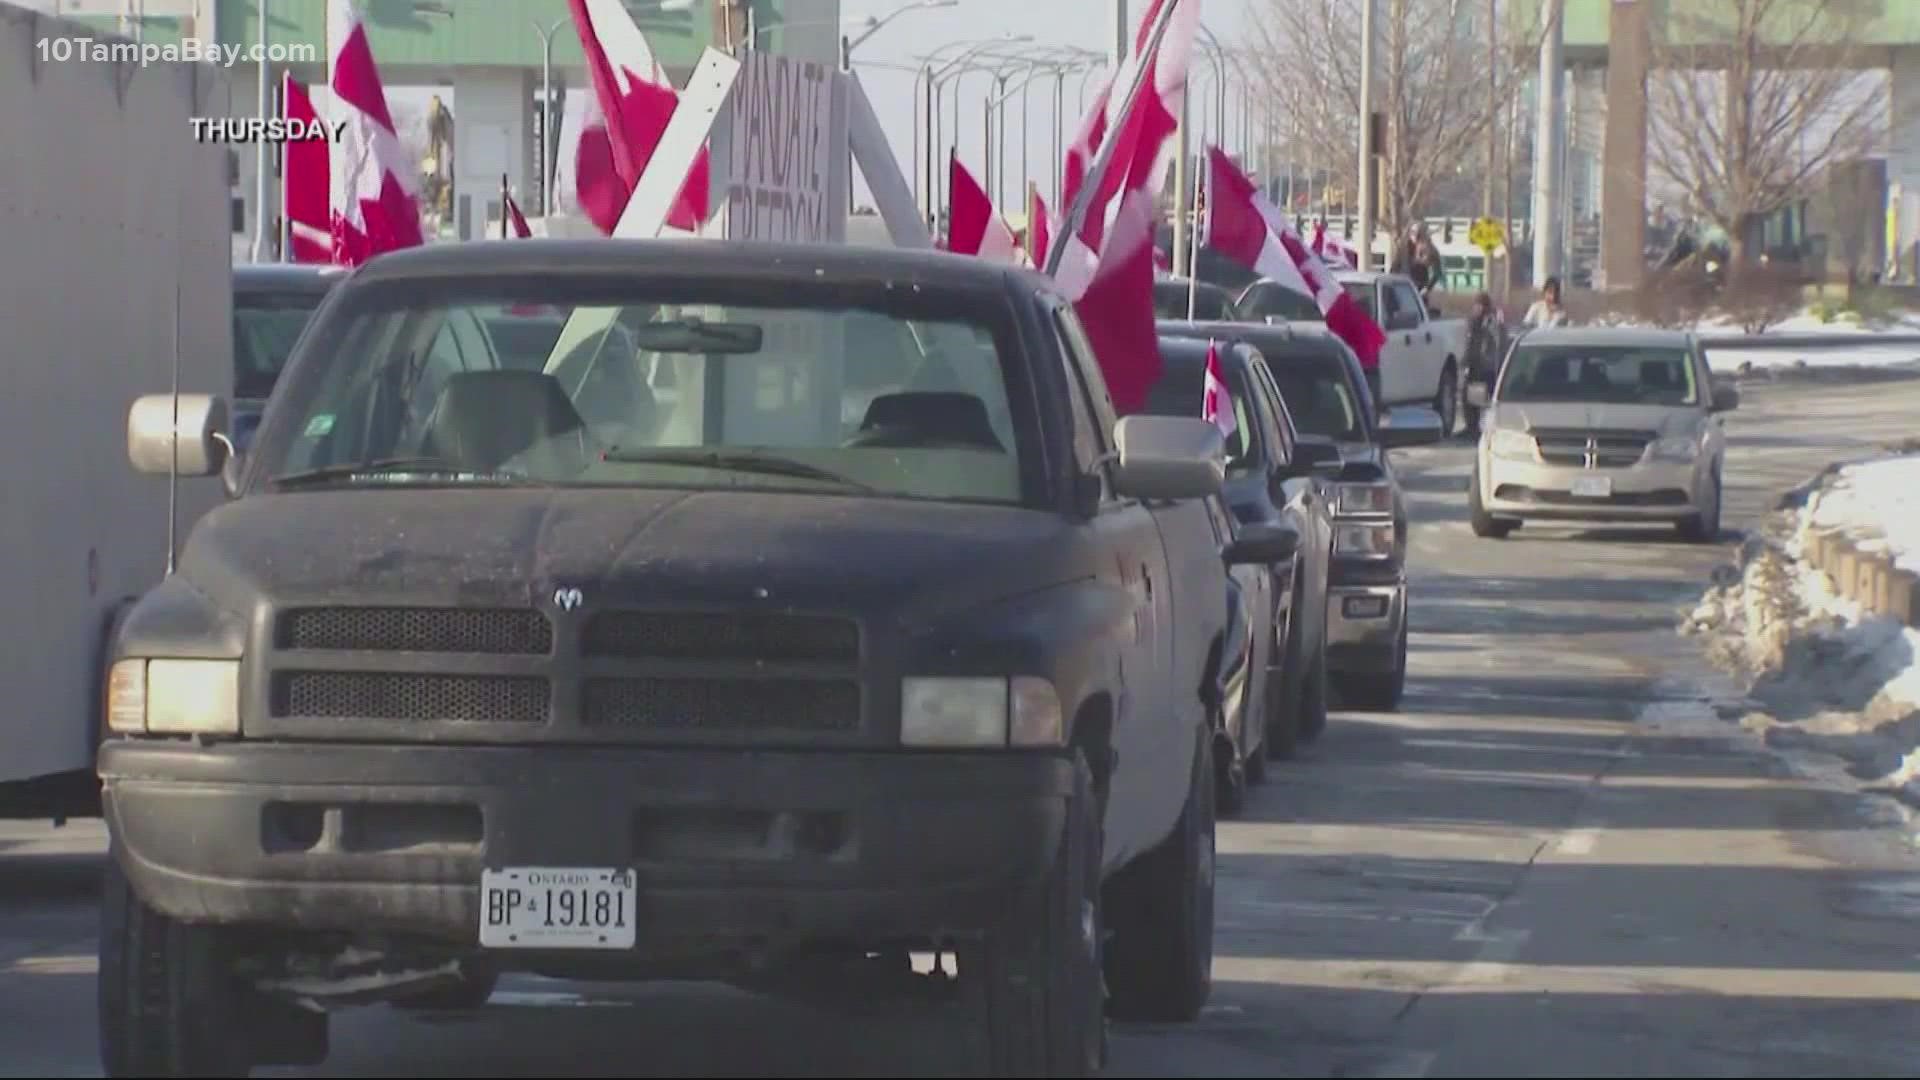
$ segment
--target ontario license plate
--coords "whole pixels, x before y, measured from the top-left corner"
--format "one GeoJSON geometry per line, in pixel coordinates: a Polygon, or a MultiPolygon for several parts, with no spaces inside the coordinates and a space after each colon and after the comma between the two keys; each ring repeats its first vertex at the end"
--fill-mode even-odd
{"type": "Polygon", "coordinates": [[[1572,483],[1571,494],[1577,497],[1601,498],[1610,497],[1612,493],[1611,478],[1603,476],[1582,476],[1574,479],[1572,483]]]}
{"type": "Polygon", "coordinates": [[[636,886],[633,871],[622,869],[524,867],[483,870],[479,943],[483,948],[598,949],[629,949],[635,942],[636,886]]]}

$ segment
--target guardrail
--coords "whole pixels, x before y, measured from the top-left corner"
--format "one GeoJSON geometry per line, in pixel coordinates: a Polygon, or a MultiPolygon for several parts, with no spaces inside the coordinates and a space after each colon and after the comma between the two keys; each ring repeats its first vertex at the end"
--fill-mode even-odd
{"type": "Polygon", "coordinates": [[[1758,349],[1781,348],[1838,349],[1853,346],[1875,346],[1892,345],[1920,347],[1920,333],[1839,333],[1794,332],[1769,334],[1701,337],[1701,343],[1704,349],[1725,348],[1758,349]]]}

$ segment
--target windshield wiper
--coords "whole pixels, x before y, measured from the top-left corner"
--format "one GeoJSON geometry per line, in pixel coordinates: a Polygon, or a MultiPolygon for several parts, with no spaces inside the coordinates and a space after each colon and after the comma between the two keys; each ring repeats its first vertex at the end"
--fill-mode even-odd
{"type": "Polygon", "coordinates": [[[837,473],[805,462],[780,456],[751,453],[672,448],[632,449],[613,448],[604,453],[604,460],[619,463],[667,464],[820,480],[867,492],[877,491],[872,486],[837,473]]]}
{"type": "Polygon", "coordinates": [[[270,482],[278,487],[293,487],[364,475],[383,475],[401,473],[422,473],[442,477],[456,477],[482,479],[492,482],[512,481],[516,478],[502,474],[479,472],[462,468],[443,459],[423,457],[389,457],[356,462],[345,462],[282,474],[272,478],[270,482]]]}

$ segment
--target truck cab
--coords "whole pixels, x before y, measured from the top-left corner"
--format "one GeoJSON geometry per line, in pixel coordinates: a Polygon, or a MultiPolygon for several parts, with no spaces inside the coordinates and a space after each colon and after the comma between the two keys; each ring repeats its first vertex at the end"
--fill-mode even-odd
{"type": "MultiPolygon", "coordinates": [[[[1074,309],[1038,274],[944,253],[599,238],[406,250],[369,263],[341,285],[296,347],[226,503],[192,529],[176,573],[138,600],[115,638],[100,770],[112,843],[101,944],[102,1042],[110,1075],[225,1072],[324,1058],[328,1010],[367,1001],[479,1004],[502,972],[722,981],[837,1001],[872,968],[897,981],[917,954],[951,955],[961,976],[915,983],[975,1033],[987,1075],[1088,1075],[1103,1059],[1105,1017],[1191,1021],[1211,988],[1214,764],[1228,566],[1273,560],[1271,547],[1219,537],[1205,505],[1223,489],[1226,456],[1218,430],[1199,418],[1117,416],[1074,309]],[[546,364],[503,359],[485,329],[499,313],[533,306],[565,317],[546,364]]],[[[128,420],[134,465],[162,472],[206,474],[227,465],[217,398],[142,398],[128,420]]]]}
{"type": "Polygon", "coordinates": [[[1412,404],[1429,405],[1438,413],[1444,433],[1452,433],[1458,412],[1458,371],[1465,353],[1465,322],[1443,318],[1423,301],[1411,279],[1402,274],[1375,272],[1346,272],[1335,275],[1340,284],[1383,330],[1387,340],[1381,351],[1379,369],[1379,404],[1384,408],[1412,404]]]}

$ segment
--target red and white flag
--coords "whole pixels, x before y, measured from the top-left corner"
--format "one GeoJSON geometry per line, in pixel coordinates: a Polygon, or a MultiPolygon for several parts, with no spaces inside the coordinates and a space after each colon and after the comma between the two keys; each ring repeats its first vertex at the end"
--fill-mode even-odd
{"type": "Polygon", "coordinates": [[[506,216],[517,238],[531,238],[532,234],[529,225],[520,209],[510,193],[504,193],[504,208],[506,216]]]}
{"type": "MultiPolygon", "coordinates": [[[[679,95],[651,52],[645,37],[620,0],[567,0],[593,88],[575,152],[573,173],[576,202],[602,234],[612,235],[678,105],[679,95]]],[[[667,227],[688,232],[699,231],[710,215],[710,153],[703,146],[668,216],[667,227]]]]}
{"type": "Polygon", "coordinates": [[[1028,255],[1033,267],[1042,269],[1045,265],[1051,238],[1048,207],[1036,190],[1032,196],[1027,233],[1028,255]]]}
{"type": "MultiPolygon", "coordinates": [[[[333,261],[333,242],[329,223],[330,175],[330,155],[328,143],[322,137],[290,141],[284,145],[282,202],[289,225],[288,260],[296,263],[325,264],[333,261]]],[[[299,122],[309,130],[318,122],[318,114],[305,87],[288,73],[283,75],[282,114],[286,119],[299,122]]]]}
{"type": "Polygon", "coordinates": [[[330,0],[328,11],[332,120],[345,123],[341,139],[331,150],[329,220],[334,262],[354,267],[385,251],[419,245],[423,240],[418,194],[419,162],[402,144],[391,118],[384,89],[359,14],[351,0],[330,0]]]}
{"type": "Polygon", "coordinates": [[[1204,419],[1214,424],[1224,438],[1231,438],[1237,429],[1237,415],[1220,359],[1217,343],[1210,340],[1206,361],[1202,415],[1204,419]]]}
{"type": "Polygon", "coordinates": [[[1127,59],[1099,93],[1067,153],[1061,202],[1069,218],[1053,244],[1060,246],[1055,278],[1074,303],[1100,364],[1117,411],[1138,412],[1162,369],[1153,304],[1156,205],[1173,160],[1173,139],[1186,99],[1188,66],[1200,20],[1200,0],[1149,0],[1127,59]],[[1123,113],[1125,91],[1138,74],[1142,88],[1123,113]],[[1092,166],[1109,146],[1105,171],[1092,176],[1092,166]],[[1073,208],[1088,186],[1084,211],[1076,215],[1073,208]],[[1155,27],[1165,26],[1157,41],[1155,27]]]}
{"type": "Polygon", "coordinates": [[[1217,146],[1209,148],[1209,205],[1206,217],[1206,244],[1247,268],[1315,301],[1331,330],[1353,349],[1365,369],[1377,368],[1385,334],[1364,309],[1351,298],[1333,276],[1333,271],[1307,247],[1283,216],[1217,146]]]}
{"type": "Polygon", "coordinates": [[[1017,262],[1017,245],[1013,233],[995,209],[986,192],[961,162],[956,152],[950,152],[950,203],[949,250],[961,254],[977,255],[1005,263],[1017,262]]]}
{"type": "Polygon", "coordinates": [[[1311,245],[1311,250],[1324,261],[1337,262],[1342,270],[1353,270],[1358,268],[1358,262],[1354,254],[1343,242],[1328,235],[1326,223],[1323,219],[1316,223],[1311,245]]]}

